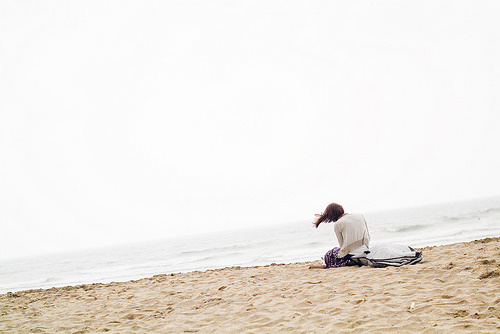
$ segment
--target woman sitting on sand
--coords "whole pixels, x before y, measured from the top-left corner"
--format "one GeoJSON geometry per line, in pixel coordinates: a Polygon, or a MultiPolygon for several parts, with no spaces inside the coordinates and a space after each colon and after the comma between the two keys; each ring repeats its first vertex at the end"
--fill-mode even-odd
{"type": "Polygon", "coordinates": [[[336,247],[326,253],[324,257],[325,264],[320,266],[315,266],[312,268],[321,268],[342,267],[347,265],[352,255],[362,253],[368,250],[370,237],[365,219],[361,214],[349,214],[345,213],[343,207],[336,203],[331,203],[326,208],[324,213],[315,215],[318,217],[314,224],[316,228],[322,223],[335,222],[334,228],[338,241],[340,247],[336,247]]]}

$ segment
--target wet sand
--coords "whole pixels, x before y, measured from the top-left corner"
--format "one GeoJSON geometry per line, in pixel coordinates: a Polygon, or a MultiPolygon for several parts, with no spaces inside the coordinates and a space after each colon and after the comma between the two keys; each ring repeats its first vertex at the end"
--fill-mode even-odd
{"type": "Polygon", "coordinates": [[[471,242],[423,248],[424,260],[418,264],[396,268],[348,267],[324,270],[308,268],[317,262],[272,265],[246,268],[234,267],[208,271],[161,275],[135,281],[22,291],[0,295],[0,333],[7,333],[195,333],[392,333],[455,333],[460,332],[489,333],[500,332],[500,238],[490,238],[471,242]]]}

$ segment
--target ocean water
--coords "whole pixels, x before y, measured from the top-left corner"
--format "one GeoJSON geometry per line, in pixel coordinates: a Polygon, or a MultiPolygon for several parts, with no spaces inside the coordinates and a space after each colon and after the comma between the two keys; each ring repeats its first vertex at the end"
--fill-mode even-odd
{"type": "MultiPolygon", "coordinates": [[[[220,233],[212,235],[204,235],[92,250],[11,260],[0,260],[0,293],[13,292],[21,290],[93,283],[103,283],[144,278],[159,274],[211,269],[232,266],[252,266],[276,263],[287,263],[317,260],[328,250],[338,245],[333,228],[333,224],[323,224],[317,229],[312,227],[312,220],[299,223],[276,225],[246,230],[220,233]]],[[[363,213],[367,221],[371,236],[371,244],[384,243],[397,243],[418,247],[447,244],[484,238],[500,236],[500,197],[373,213],[363,213]]]]}

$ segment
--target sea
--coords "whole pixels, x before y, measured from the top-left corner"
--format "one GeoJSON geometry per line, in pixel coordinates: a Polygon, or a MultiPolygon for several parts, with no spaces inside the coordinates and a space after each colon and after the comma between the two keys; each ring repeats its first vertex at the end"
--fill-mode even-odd
{"type": "MultiPolygon", "coordinates": [[[[163,274],[204,270],[235,266],[257,266],[275,263],[290,263],[320,260],[326,251],[338,245],[333,228],[333,224],[323,224],[317,229],[312,226],[313,217],[308,221],[273,225],[250,229],[176,238],[81,251],[7,260],[0,260],[0,293],[13,292],[23,290],[66,286],[83,284],[116,282],[132,280],[163,274]]],[[[367,222],[371,237],[371,245],[382,243],[395,243],[418,247],[441,245],[500,236],[500,196],[466,201],[378,212],[362,212],[367,222]]]]}

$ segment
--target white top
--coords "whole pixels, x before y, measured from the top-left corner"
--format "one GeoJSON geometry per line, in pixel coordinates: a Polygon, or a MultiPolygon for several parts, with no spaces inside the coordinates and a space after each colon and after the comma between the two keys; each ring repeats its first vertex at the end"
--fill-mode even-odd
{"type": "Polygon", "coordinates": [[[339,257],[343,257],[351,253],[360,247],[364,246],[369,247],[370,237],[365,219],[361,214],[345,214],[335,223],[334,228],[339,244],[340,250],[338,254],[339,257]]]}

